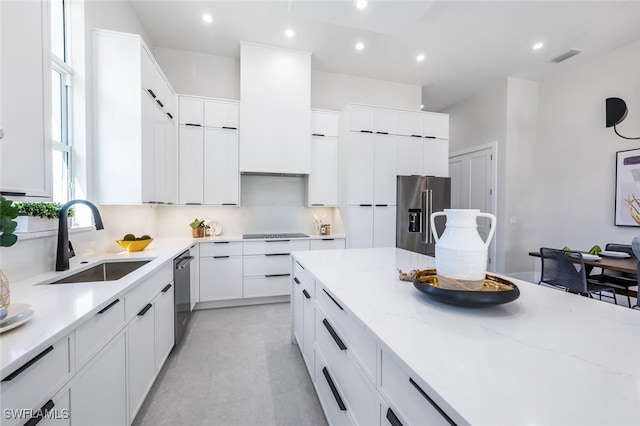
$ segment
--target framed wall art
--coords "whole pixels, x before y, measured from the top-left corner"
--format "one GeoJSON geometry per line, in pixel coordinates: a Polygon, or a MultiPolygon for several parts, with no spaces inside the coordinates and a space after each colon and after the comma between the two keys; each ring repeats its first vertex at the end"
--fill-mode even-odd
{"type": "Polygon", "coordinates": [[[616,153],[616,185],[615,208],[615,225],[620,226],[640,226],[640,149],[631,149],[633,150],[620,151],[616,153]]]}

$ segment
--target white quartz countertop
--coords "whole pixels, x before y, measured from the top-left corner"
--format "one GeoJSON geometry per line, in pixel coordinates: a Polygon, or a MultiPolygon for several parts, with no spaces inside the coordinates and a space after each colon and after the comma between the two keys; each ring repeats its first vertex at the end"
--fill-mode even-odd
{"type": "Polygon", "coordinates": [[[595,300],[507,277],[519,287],[521,295],[516,301],[503,305],[484,308],[462,308],[437,302],[415,289],[412,283],[398,280],[398,270],[427,269],[435,266],[433,258],[395,248],[296,252],[292,254],[354,314],[365,324],[383,347],[396,353],[429,387],[428,394],[459,424],[484,425],[640,425],[640,311],[595,300]]]}
{"type": "Polygon", "coordinates": [[[52,272],[34,277],[20,282],[11,283],[11,304],[29,304],[35,315],[27,322],[13,329],[0,334],[0,378],[5,377],[48,346],[69,333],[76,327],[116,298],[123,295],[142,280],[194,244],[193,239],[170,239],[162,240],[156,239],[146,250],[139,252],[130,252],[122,251],[85,257],[75,257],[70,260],[70,270],[62,272],[52,272]],[[152,259],[150,262],[117,281],[67,284],[42,285],[57,280],[102,261],[103,260],[152,259]]]}

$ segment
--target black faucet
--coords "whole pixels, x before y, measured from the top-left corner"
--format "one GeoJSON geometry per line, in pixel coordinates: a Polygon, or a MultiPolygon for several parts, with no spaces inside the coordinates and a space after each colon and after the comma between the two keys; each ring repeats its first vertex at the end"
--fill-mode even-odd
{"type": "Polygon", "coordinates": [[[68,202],[61,207],[59,214],[59,220],[56,264],[56,271],[64,271],[69,269],[69,250],[68,227],[68,211],[71,206],[78,203],[86,205],[91,209],[95,224],[96,229],[100,230],[104,228],[100,214],[96,205],[87,200],[77,199],[68,202]]]}

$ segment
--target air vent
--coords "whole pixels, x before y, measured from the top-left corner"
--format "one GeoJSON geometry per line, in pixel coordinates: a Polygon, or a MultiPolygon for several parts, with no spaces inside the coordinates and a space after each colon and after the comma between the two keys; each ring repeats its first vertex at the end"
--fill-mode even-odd
{"type": "Polygon", "coordinates": [[[574,48],[550,60],[549,62],[555,63],[559,63],[564,61],[582,52],[582,50],[580,49],[576,49],[574,48]]]}

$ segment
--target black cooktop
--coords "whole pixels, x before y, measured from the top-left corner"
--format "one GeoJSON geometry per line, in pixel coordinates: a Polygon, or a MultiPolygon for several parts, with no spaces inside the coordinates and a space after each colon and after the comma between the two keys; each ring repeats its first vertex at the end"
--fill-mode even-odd
{"type": "Polygon", "coordinates": [[[262,234],[244,234],[242,239],[277,239],[298,238],[302,238],[309,237],[309,235],[302,233],[264,233],[262,234]]]}

